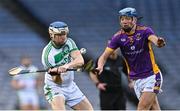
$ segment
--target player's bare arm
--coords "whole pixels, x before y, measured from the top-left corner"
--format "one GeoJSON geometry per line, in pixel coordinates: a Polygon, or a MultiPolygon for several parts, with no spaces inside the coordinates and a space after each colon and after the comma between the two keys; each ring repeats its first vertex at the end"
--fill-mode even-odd
{"type": "Polygon", "coordinates": [[[83,64],[84,66],[84,60],[79,50],[76,50],[71,52],[71,56],[73,60],[73,61],[69,63],[62,66],[58,67],[58,73],[60,73],[67,72],[65,71],[69,68],[73,68],[82,67],[83,64]]]}
{"type": "Polygon", "coordinates": [[[105,86],[108,84],[100,82],[98,79],[96,74],[95,74],[91,71],[89,72],[90,76],[90,77],[93,82],[99,90],[104,90],[105,92],[106,88],[105,86]]]}
{"type": "Polygon", "coordinates": [[[156,45],[156,46],[160,48],[164,46],[166,45],[164,44],[166,44],[164,39],[162,37],[158,37],[154,35],[150,35],[148,38],[148,40],[149,40],[156,45]]]}
{"type": "Polygon", "coordinates": [[[103,53],[98,60],[98,67],[96,69],[100,72],[97,74],[101,74],[101,73],[103,70],[104,65],[107,59],[114,51],[115,50],[107,47],[103,53]]]}
{"type": "Polygon", "coordinates": [[[82,56],[80,51],[78,50],[73,51],[71,52],[71,56],[73,59],[73,61],[69,63],[64,65],[66,67],[71,68],[82,67],[80,66],[84,65],[84,60],[82,56]]]}
{"type": "Polygon", "coordinates": [[[48,73],[53,74],[57,74],[58,72],[58,74],[66,72],[68,68],[73,68],[82,67],[80,66],[84,65],[84,60],[82,56],[80,51],[78,50],[73,51],[71,52],[71,56],[73,60],[73,61],[67,64],[57,67],[50,69],[49,69],[48,73]]]}

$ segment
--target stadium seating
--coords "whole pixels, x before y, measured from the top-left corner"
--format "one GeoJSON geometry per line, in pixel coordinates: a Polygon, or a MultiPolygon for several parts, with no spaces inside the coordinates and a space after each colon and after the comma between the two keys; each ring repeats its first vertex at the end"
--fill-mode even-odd
{"type": "Polygon", "coordinates": [[[13,67],[18,66],[19,66],[20,58],[23,55],[28,55],[32,57],[33,63],[39,67],[40,68],[42,68],[41,61],[41,55],[42,49],[45,44],[44,40],[38,36],[39,35],[31,31],[31,29],[27,27],[24,23],[20,21],[10,13],[6,10],[2,8],[0,8],[0,14],[1,12],[0,19],[1,28],[0,33],[0,53],[1,51],[0,58],[1,63],[0,66],[1,67],[0,74],[0,81],[1,93],[0,100],[0,109],[2,110],[6,110],[6,109],[10,110],[14,109],[15,105],[17,104],[17,100],[15,91],[11,88],[10,84],[11,78],[8,74],[8,70],[13,67]]]}

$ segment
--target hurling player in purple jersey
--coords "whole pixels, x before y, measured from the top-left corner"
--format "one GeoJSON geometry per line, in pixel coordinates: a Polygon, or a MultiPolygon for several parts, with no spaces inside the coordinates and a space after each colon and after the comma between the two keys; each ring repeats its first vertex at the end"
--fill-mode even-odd
{"type": "Polygon", "coordinates": [[[160,110],[160,107],[157,98],[157,94],[161,91],[162,81],[163,81],[161,73],[155,61],[155,60],[152,47],[151,48],[152,43],[156,45],[156,46],[160,48],[164,46],[165,46],[165,42],[163,38],[159,37],[157,37],[151,28],[142,25],[138,25],[137,22],[137,18],[138,20],[136,9],[129,7],[123,9],[119,11],[119,20],[121,27],[121,29],[113,36],[111,41],[103,53],[100,57],[98,61],[98,66],[96,70],[98,74],[101,74],[104,65],[107,59],[113,52],[115,49],[120,48],[126,62],[127,67],[130,80],[134,82],[134,88],[136,95],[139,100],[139,102],[137,108],[139,110],[150,110],[148,109],[156,110],[160,110]]]}

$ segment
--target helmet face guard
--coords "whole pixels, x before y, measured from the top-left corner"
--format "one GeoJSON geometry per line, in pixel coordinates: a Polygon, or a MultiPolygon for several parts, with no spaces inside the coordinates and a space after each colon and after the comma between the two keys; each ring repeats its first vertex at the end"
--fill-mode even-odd
{"type": "Polygon", "coordinates": [[[55,34],[60,34],[64,35],[68,33],[69,33],[69,31],[68,27],[66,23],[57,21],[58,22],[54,22],[50,24],[49,29],[49,35],[50,33],[51,37],[54,37],[55,34]]]}

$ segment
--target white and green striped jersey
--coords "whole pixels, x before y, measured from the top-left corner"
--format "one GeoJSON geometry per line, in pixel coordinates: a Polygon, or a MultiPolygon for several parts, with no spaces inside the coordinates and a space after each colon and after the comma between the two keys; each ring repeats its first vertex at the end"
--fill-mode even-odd
{"type": "MultiPolygon", "coordinates": [[[[45,68],[49,68],[53,66],[58,66],[56,65],[60,66],[68,63],[72,61],[72,59],[70,55],[71,52],[75,50],[79,50],[78,49],[75,43],[71,38],[67,38],[66,42],[65,43],[65,44],[58,48],[51,42],[53,41],[51,41],[47,44],[43,50],[42,57],[42,63],[44,67],[45,68]]],[[[64,82],[60,85],[65,86],[71,83],[74,79],[74,73],[73,71],[69,71],[63,74],[61,74],[61,76],[63,81],[64,82]]],[[[50,84],[48,85],[55,84],[52,80],[52,77],[47,73],[45,75],[45,84],[50,84]]]]}

